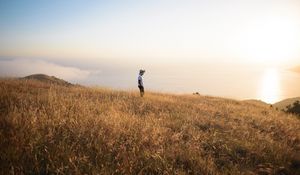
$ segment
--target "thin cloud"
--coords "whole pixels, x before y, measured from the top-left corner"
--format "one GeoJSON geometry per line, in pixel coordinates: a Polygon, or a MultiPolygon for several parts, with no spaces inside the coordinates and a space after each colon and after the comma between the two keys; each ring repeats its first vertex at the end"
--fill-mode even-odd
{"type": "Polygon", "coordinates": [[[0,60],[0,75],[2,76],[15,77],[19,77],[40,73],[58,77],[69,81],[79,81],[84,79],[88,77],[91,73],[91,71],[77,68],[76,67],[64,66],[47,61],[43,60],[25,59],[3,59],[5,60],[0,60]]]}

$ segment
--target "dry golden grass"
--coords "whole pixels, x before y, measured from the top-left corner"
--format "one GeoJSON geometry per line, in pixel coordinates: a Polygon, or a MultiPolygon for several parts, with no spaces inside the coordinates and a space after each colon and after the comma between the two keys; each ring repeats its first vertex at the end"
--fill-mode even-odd
{"type": "Polygon", "coordinates": [[[300,128],[300,120],[293,116],[274,110],[268,106],[220,98],[191,95],[171,95],[155,93],[147,93],[144,98],[140,98],[138,92],[126,92],[92,88],[55,86],[32,80],[16,80],[2,79],[0,83],[0,168],[1,174],[257,174],[297,174],[299,170],[300,128]]]}

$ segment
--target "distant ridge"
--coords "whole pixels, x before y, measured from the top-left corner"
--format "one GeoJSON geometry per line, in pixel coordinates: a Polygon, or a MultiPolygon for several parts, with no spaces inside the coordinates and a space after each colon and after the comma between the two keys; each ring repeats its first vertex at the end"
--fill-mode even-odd
{"type": "Polygon", "coordinates": [[[50,76],[43,74],[32,74],[34,75],[30,75],[22,78],[20,79],[31,79],[41,81],[47,83],[58,85],[65,86],[72,86],[74,85],[64,80],[58,78],[54,76],[50,76]]]}
{"type": "Polygon", "coordinates": [[[267,105],[268,107],[269,104],[261,100],[251,99],[247,99],[249,100],[242,100],[245,102],[252,103],[253,104],[266,106],[267,105]]]}
{"type": "Polygon", "coordinates": [[[289,105],[290,105],[292,106],[294,102],[299,101],[300,101],[300,97],[297,97],[293,98],[289,98],[278,102],[273,105],[275,107],[281,110],[285,110],[288,108],[285,108],[289,105]]]}

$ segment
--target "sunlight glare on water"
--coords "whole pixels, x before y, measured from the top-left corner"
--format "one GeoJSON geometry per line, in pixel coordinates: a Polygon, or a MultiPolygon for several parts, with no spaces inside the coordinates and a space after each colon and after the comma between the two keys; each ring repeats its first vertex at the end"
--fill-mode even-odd
{"type": "Polygon", "coordinates": [[[259,98],[263,101],[271,104],[276,102],[279,100],[280,92],[279,74],[277,69],[275,68],[269,68],[264,71],[263,75],[260,89],[260,93],[259,98]]]}

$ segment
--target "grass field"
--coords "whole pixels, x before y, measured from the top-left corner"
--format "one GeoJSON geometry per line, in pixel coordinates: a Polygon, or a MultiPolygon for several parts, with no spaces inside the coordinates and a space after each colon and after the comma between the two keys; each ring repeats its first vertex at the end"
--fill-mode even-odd
{"type": "Polygon", "coordinates": [[[197,95],[178,95],[155,93],[146,93],[145,98],[140,98],[138,92],[119,91],[97,88],[89,88],[76,86],[68,87],[53,85],[33,80],[1,79],[0,87],[0,174],[7,174],[279,174],[299,174],[300,170],[300,120],[294,116],[278,111],[265,105],[220,98],[197,95]]]}

